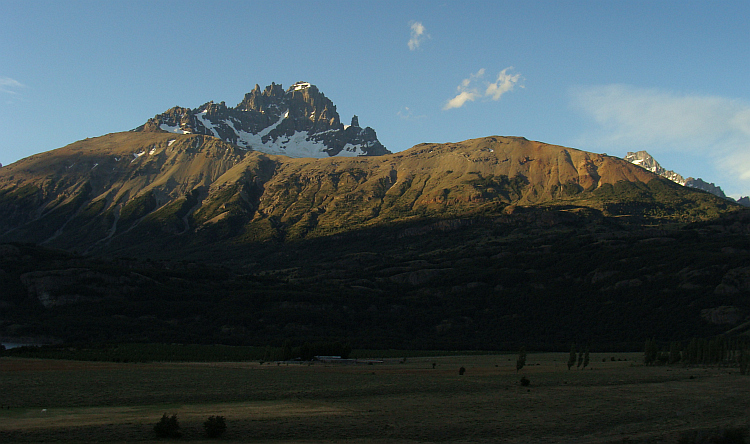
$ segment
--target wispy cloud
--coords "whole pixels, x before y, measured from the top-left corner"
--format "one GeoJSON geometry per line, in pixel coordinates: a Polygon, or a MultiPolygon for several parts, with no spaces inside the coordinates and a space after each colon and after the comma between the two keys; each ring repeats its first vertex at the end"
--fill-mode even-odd
{"type": "Polygon", "coordinates": [[[17,90],[23,88],[24,85],[17,81],[11,78],[5,77],[0,77],[0,93],[15,95],[18,94],[17,90]]]}
{"type": "Polygon", "coordinates": [[[523,79],[520,74],[509,74],[508,71],[513,69],[511,66],[501,71],[494,82],[483,80],[486,70],[483,68],[474,74],[470,74],[469,78],[463,80],[457,88],[457,95],[447,101],[443,108],[445,110],[462,107],[468,102],[483,98],[488,98],[494,101],[498,101],[505,92],[512,91],[516,86],[525,87],[520,83],[523,79]]]}
{"type": "Polygon", "coordinates": [[[425,32],[426,31],[424,25],[420,22],[411,22],[410,25],[411,32],[409,41],[408,42],[408,46],[411,51],[417,50],[425,40],[430,38],[430,35],[425,32]]]}
{"type": "Polygon", "coordinates": [[[397,114],[398,117],[403,120],[410,121],[420,120],[426,118],[426,115],[415,115],[412,109],[408,107],[404,107],[404,108],[398,111],[397,114]]]}
{"type": "Polygon", "coordinates": [[[597,125],[595,130],[582,136],[580,141],[586,145],[598,144],[599,146],[631,150],[647,148],[653,154],[665,153],[699,155],[735,178],[747,182],[746,186],[750,185],[750,103],[720,96],[679,94],[663,90],[642,88],[617,84],[572,89],[571,94],[574,106],[592,118],[597,125]]]}

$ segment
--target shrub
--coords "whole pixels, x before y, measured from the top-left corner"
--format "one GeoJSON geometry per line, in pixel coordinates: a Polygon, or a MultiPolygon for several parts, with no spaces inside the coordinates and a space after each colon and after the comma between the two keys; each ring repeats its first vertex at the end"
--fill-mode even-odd
{"type": "Polygon", "coordinates": [[[530,384],[530,380],[524,376],[520,380],[521,385],[525,387],[528,387],[530,384]]]}
{"type": "Polygon", "coordinates": [[[462,365],[462,367],[460,367],[459,371],[459,375],[464,375],[465,371],[465,369],[462,365]]]}
{"type": "Polygon", "coordinates": [[[154,426],[154,430],[158,438],[178,438],[182,435],[179,431],[180,427],[175,414],[169,418],[165,412],[162,417],[160,421],[154,426]]]}
{"type": "Polygon", "coordinates": [[[226,430],[226,425],[224,416],[210,416],[204,424],[205,433],[207,437],[212,438],[218,438],[223,435],[226,430]]]}

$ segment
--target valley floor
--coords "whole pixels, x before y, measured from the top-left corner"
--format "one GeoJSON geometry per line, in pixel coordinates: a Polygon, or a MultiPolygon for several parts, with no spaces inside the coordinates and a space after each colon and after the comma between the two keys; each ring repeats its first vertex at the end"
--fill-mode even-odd
{"type": "Polygon", "coordinates": [[[644,367],[640,362],[643,354],[593,354],[587,370],[567,370],[567,353],[529,354],[526,366],[516,374],[516,355],[393,359],[369,365],[256,363],[171,363],[125,364],[1,358],[0,368],[0,442],[157,442],[152,428],[164,413],[178,415],[183,442],[214,442],[203,437],[203,422],[211,415],[225,416],[228,430],[220,442],[320,443],[325,442],[444,442],[572,443],[675,442],[691,433],[749,428],[750,379],[733,368],[644,367]],[[531,381],[529,387],[522,387],[519,381],[523,375],[531,381]],[[460,366],[467,371],[460,377],[460,366]]]}

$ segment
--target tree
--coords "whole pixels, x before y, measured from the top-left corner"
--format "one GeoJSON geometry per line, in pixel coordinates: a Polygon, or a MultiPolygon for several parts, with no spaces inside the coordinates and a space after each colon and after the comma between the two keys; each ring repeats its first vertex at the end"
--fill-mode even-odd
{"type": "Polygon", "coordinates": [[[226,425],[224,416],[210,416],[204,424],[205,433],[207,437],[212,438],[218,438],[223,435],[226,430],[226,425]]]}
{"type": "Polygon", "coordinates": [[[585,369],[588,365],[590,361],[590,355],[588,347],[585,351],[584,357],[583,360],[583,368],[585,369]]]}
{"type": "Polygon", "coordinates": [[[698,340],[695,338],[693,338],[688,345],[687,351],[685,353],[685,357],[689,365],[694,365],[698,363],[698,340]]]}
{"type": "Polygon", "coordinates": [[[681,359],[681,347],[679,342],[674,342],[674,341],[670,343],[669,360],[669,364],[674,364],[680,361],[681,359]]]}
{"type": "Polygon", "coordinates": [[[743,375],[747,374],[748,369],[748,365],[750,365],[750,350],[744,349],[740,351],[739,360],[739,365],[740,373],[743,375]]]}
{"type": "Polygon", "coordinates": [[[280,360],[285,361],[291,360],[293,356],[292,355],[292,349],[291,342],[290,340],[286,340],[283,345],[282,349],[281,358],[280,360]]]}
{"type": "Polygon", "coordinates": [[[582,351],[581,350],[578,354],[577,364],[577,368],[580,368],[583,362],[584,358],[584,352],[582,351]]]}
{"type": "Polygon", "coordinates": [[[574,364],[575,366],[576,360],[576,354],[575,345],[571,343],[571,349],[568,362],[567,363],[568,369],[569,371],[574,364]]]}
{"type": "Polygon", "coordinates": [[[526,358],[526,352],[524,347],[521,347],[518,357],[517,362],[516,369],[517,367],[517,373],[525,366],[526,358]]]}
{"type": "Polygon", "coordinates": [[[182,435],[179,431],[180,427],[175,414],[169,418],[165,412],[160,421],[154,426],[154,430],[158,438],[178,438],[182,435]]]}
{"type": "Polygon", "coordinates": [[[649,339],[651,340],[646,340],[644,350],[644,362],[647,366],[655,363],[658,357],[658,348],[654,339],[649,339]]]}

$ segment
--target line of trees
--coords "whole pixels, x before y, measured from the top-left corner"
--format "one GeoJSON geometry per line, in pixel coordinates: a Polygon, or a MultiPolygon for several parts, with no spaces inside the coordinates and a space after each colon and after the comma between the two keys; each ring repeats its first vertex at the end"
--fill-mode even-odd
{"type": "Polygon", "coordinates": [[[710,339],[702,338],[694,338],[687,343],[676,341],[670,342],[667,347],[661,347],[654,339],[650,339],[645,342],[644,353],[644,364],[649,365],[664,365],[681,363],[685,365],[706,365],[729,366],[738,365],[742,374],[746,374],[750,363],[750,338],[737,336],[727,337],[722,335],[710,339]]]}
{"type": "Polygon", "coordinates": [[[571,348],[567,364],[569,371],[575,364],[577,368],[586,368],[590,362],[590,353],[588,347],[584,350],[579,351],[576,356],[576,349],[575,344],[571,344],[571,348]]]}

